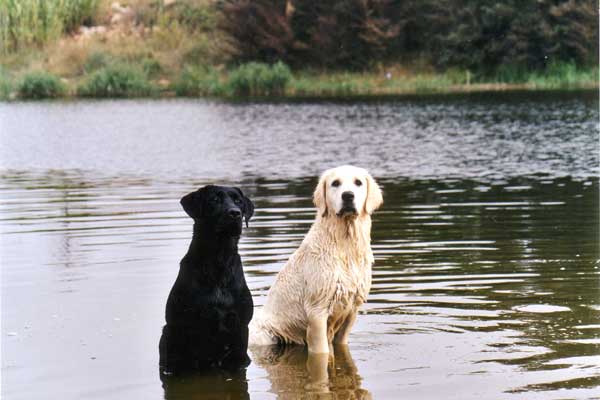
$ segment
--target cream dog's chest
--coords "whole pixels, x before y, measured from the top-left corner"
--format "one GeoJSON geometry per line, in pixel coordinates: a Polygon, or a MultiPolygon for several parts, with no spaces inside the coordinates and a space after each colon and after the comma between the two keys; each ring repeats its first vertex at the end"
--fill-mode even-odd
{"type": "Polygon", "coordinates": [[[370,265],[365,265],[361,266],[355,266],[336,274],[333,284],[334,288],[333,296],[330,301],[329,312],[329,316],[344,315],[355,311],[360,305],[366,301],[370,286],[370,278],[371,270],[370,265]]]}

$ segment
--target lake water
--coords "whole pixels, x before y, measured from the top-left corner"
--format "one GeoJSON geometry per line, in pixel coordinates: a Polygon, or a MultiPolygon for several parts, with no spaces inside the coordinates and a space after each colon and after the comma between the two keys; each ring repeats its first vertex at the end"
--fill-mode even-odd
{"type": "Polygon", "coordinates": [[[0,173],[2,398],[119,399],[294,399],[298,398],[351,399],[579,399],[600,398],[600,301],[598,97],[594,92],[465,95],[343,102],[226,103],[194,100],[0,103],[0,173]],[[256,202],[256,214],[239,243],[246,274],[257,307],[261,306],[278,270],[303,238],[315,214],[310,198],[318,175],[323,169],[347,163],[368,168],[383,187],[385,204],[374,216],[372,243],[376,258],[371,292],[351,334],[349,349],[336,348],[325,384],[315,384],[304,349],[291,349],[266,357],[252,352],[253,363],[240,375],[199,376],[161,381],[158,370],[158,341],[164,321],[164,304],[191,236],[191,221],[179,207],[179,198],[203,184],[218,183],[239,185],[256,202]]]}

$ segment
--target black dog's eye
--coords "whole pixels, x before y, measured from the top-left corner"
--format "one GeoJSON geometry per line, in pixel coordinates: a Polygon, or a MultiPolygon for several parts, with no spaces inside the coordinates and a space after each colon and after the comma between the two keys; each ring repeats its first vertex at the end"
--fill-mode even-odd
{"type": "Polygon", "coordinates": [[[336,187],[340,186],[340,181],[338,180],[334,180],[331,185],[331,186],[336,187]]]}
{"type": "Polygon", "coordinates": [[[360,186],[362,185],[362,181],[361,181],[358,179],[357,178],[354,182],[356,186],[360,186]]]}
{"type": "Polygon", "coordinates": [[[214,195],[210,197],[209,201],[212,203],[218,203],[222,200],[221,199],[218,195],[214,195]]]}
{"type": "Polygon", "coordinates": [[[234,203],[239,205],[240,204],[242,203],[241,199],[237,198],[234,198],[234,203]]]}

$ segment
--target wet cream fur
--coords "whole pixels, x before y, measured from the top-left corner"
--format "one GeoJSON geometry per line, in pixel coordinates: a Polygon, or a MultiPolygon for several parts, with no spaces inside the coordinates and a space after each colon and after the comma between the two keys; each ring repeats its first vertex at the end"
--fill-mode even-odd
{"type": "Polygon", "coordinates": [[[370,245],[371,215],[383,202],[381,190],[375,181],[365,169],[349,166],[343,166],[328,170],[323,173],[315,190],[313,199],[317,210],[316,219],[302,243],[281,270],[269,291],[265,306],[257,312],[250,325],[250,346],[267,345],[283,342],[308,345],[309,353],[327,353],[331,342],[346,344],[360,304],[366,301],[371,285],[371,267],[374,260],[370,245]],[[353,191],[357,215],[339,215],[342,208],[341,194],[346,191],[353,191]],[[336,187],[331,185],[335,181],[340,184],[336,187]],[[356,186],[357,179],[362,183],[356,186]]]}

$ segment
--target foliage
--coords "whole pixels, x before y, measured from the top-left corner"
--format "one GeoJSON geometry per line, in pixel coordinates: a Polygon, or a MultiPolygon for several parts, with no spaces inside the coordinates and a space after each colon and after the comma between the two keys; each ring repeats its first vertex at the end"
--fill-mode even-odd
{"type": "Polygon", "coordinates": [[[157,77],[162,71],[163,70],[161,65],[160,62],[151,57],[147,57],[143,59],[142,58],[141,65],[142,69],[147,76],[151,78],[157,77]]]}
{"type": "Polygon", "coordinates": [[[221,27],[227,34],[236,59],[243,62],[258,61],[272,63],[279,60],[294,65],[356,69],[367,67],[384,52],[388,41],[395,36],[395,28],[384,15],[386,0],[340,0],[328,2],[317,2],[310,0],[297,0],[290,3],[284,0],[226,0],[223,9],[221,27]]]}
{"type": "Polygon", "coordinates": [[[192,66],[187,66],[173,86],[173,88],[177,96],[214,96],[224,94],[225,89],[219,78],[218,72],[211,68],[192,66]]]}
{"type": "Polygon", "coordinates": [[[139,0],[134,9],[135,15],[135,22],[147,26],[158,26],[165,27],[170,24],[177,24],[183,27],[190,32],[197,31],[213,31],[216,27],[216,10],[211,0],[179,0],[166,6],[162,0],[144,1],[140,2],[139,0]]]}
{"type": "Polygon", "coordinates": [[[340,0],[328,2],[315,2],[311,0],[299,0],[294,2],[294,11],[291,15],[290,21],[296,42],[296,47],[293,61],[297,65],[309,63],[318,67],[352,69],[361,69],[371,66],[372,62],[381,59],[389,43],[398,34],[395,26],[385,15],[387,0],[340,0]]]}
{"type": "Polygon", "coordinates": [[[220,27],[228,35],[236,60],[272,62],[280,59],[293,66],[310,66],[331,69],[361,69],[372,66],[374,62],[403,62],[425,56],[436,66],[444,68],[455,66],[472,70],[487,76],[493,76],[501,66],[527,71],[542,70],[553,62],[573,62],[578,65],[594,65],[598,59],[598,6],[594,0],[508,0],[500,2],[495,0],[337,0],[322,2],[307,0],[225,0],[220,27]]]}
{"type": "Polygon", "coordinates": [[[99,0],[0,0],[0,53],[8,53],[28,45],[42,45],[51,40],[58,38],[62,33],[75,31],[81,24],[91,24],[98,8],[99,0]]]}
{"type": "Polygon", "coordinates": [[[107,66],[114,62],[114,58],[109,54],[105,52],[100,51],[96,51],[91,53],[87,56],[86,60],[83,66],[84,71],[88,73],[95,71],[99,69],[107,66]]]}
{"type": "Polygon", "coordinates": [[[256,62],[252,62],[240,66],[230,72],[228,82],[228,88],[230,93],[234,95],[250,96],[279,95],[283,94],[292,77],[289,67],[281,62],[271,65],[256,62]]]}
{"type": "Polygon", "coordinates": [[[580,65],[592,63],[597,60],[598,24],[598,7],[592,0],[574,0],[536,1],[508,0],[503,2],[464,0],[450,2],[449,13],[446,18],[450,23],[445,24],[438,34],[433,36],[431,48],[435,48],[439,55],[434,61],[441,66],[456,65],[480,71],[485,74],[492,74],[500,67],[509,65],[512,74],[535,70],[543,70],[549,63],[573,61],[580,65]]]}
{"type": "Polygon", "coordinates": [[[46,72],[33,72],[26,74],[18,85],[17,90],[20,97],[26,99],[40,99],[61,97],[65,94],[66,90],[64,85],[57,76],[51,74],[46,72]]]}
{"type": "Polygon", "coordinates": [[[155,89],[149,81],[145,72],[139,68],[134,67],[126,64],[117,64],[102,68],[92,73],[86,81],[79,86],[77,91],[80,96],[87,97],[139,97],[150,96],[155,93],[155,89]]]}
{"type": "Polygon", "coordinates": [[[534,72],[527,78],[527,83],[536,88],[551,89],[573,89],[590,86],[593,83],[598,84],[598,68],[586,69],[579,68],[572,62],[570,63],[552,63],[542,73],[534,72]]]}
{"type": "Polygon", "coordinates": [[[219,26],[227,35],[227,39],[236,60],[240,62],[257,61],[271,63],[281,60],[289,62],[294,36],[286,12],[286,0],[225,0],[222,9],[219,26]]]}
{"type": "Polygon", "coordinates": [[[8,100],[10,97],[13,89],[13,85],[11,76],[4,68],[0,68],[0,100],[8,100]]]}
{"type": "Polygon", "coordinates": [[[370,92],[370,84],[360,77],[356,77],[349,74],[335,74],[329,77],[317,76],[309,76],[305,75],[294,79],[290,85],[292,93],[297,96],[316,97],[340,97],[356,95],[360,94],[364,95],[370,92]]]}

